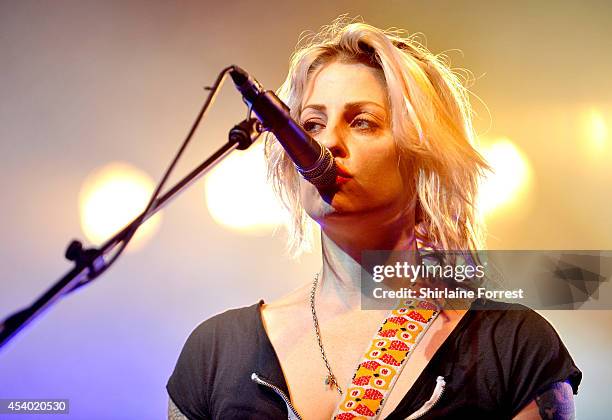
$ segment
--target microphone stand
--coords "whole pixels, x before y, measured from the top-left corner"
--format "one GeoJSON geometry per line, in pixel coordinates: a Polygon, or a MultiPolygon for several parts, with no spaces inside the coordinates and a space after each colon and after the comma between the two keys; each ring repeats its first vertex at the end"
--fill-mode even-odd
{"type": "Polygon", "coordinates": [[[143,223],[169,203],[171,199],[187,188],[211,168],[235,149],[245,150],[259,137],[264,130],[259,120],[251,117],[251,110],[249,109],[247,118],[232,128],[229,133],[227,142],[162,196],[156,198],[170,172],[196,130],[201,120],[214,100],[227,75],[235,66],[231,66],[222,70],[212,87],[205,88],[210,92],[188,135],[171,165],[164,176],[147,207],[143,212],[119,232],[104,243],[101,247],[84,249],[81,241],[73,240],[66,249],[65,257],[74,263],[74,267],[29,306],[7,317],[0,325],[0,348],[7,344],[15,335],[34,319],[54,304],[62,297],[82,286],[91,282],[107,270],[116,260],[136,231],[143,223]],[[104,256],[114,250],[121,245],[108,263],[104,256]]]}

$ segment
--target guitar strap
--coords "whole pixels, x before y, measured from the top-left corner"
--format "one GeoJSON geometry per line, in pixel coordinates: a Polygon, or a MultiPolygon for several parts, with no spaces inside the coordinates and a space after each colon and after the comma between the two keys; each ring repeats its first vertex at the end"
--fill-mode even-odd
{"type": "Polygon", "coordinates": [[[361,360],[353,377],[345,393],[334,414],[333,419],[338,420],[377,419],[406,362],[423,336],[440,312],[439,308],[433,303],[418,299],[402,300],[388,315],[372,339],[371,343],[361,360]]]}

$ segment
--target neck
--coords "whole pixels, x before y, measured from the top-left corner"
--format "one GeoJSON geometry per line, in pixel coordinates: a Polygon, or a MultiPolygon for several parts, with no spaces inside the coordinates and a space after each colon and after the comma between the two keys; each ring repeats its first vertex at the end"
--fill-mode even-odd
{"type": "Polygon", "coordinates": [[[350,232],[340,232],[330,229],[322,229],[321,235],[322,255],[322,270],[320,280],[321,294],[322,300],[332,301],[334,305],[345,310],[354,309],[360,306],[361,295],[362,252],[372,250],[399,251],[416,250],[416,240],[414,232],[414,221],[411,219],[402,226],[395,226],[389,229],[378,227],[361,231],[354,226],[350,227],[350,232]]]}

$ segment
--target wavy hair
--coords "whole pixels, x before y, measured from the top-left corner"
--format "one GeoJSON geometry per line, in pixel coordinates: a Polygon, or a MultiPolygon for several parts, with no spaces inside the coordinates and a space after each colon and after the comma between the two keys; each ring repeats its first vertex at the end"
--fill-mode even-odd
{"type": "MultiPolygon", "coordinates": [[[[334,61],[363,63],[380,69],[385,78],[391,111],[391,128],[402,158],[411,163],[411,176],[415,190],[406,193],[416,194],[416,217],[415,233],[419,242],[432,249],[474,251],[483,246],[484,230],[476,209],[476,202],[479,179],[489,167],[475,148],[475,135],[472,123],[472,110],[469,100],[470,93],[457,72],[453,71],[443,55],[435,55],[417,41],[415,36],[407,36],[400,30],[382,30],[361,22],[348,22],[341,17],[316,34],[301,39],[291,59],[289,73],[277,94],[290,107],[293,118],[298,120],[304,93],[312,74],[318,69],[334,61]]],[[[272,134],[266,137],[265,151],[268,164],[268,176],[278,197],[291,216],[288,225],[288,251],[295,257],[310,246],[309,221],[300,199],[299,176],[293,164],[272,134]]]]}

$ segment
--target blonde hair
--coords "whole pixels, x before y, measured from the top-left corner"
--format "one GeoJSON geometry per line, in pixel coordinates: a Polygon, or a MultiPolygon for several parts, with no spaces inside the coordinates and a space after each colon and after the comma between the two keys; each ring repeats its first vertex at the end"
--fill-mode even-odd
{"type": "MultiPolygon", "coordinates": [[[[290,107],[293,118],[297,120],[301,112],[301,102],[310,77],[315,70],[333,61],[360,62],[379,68],[384,73],[392,115],[391,128],[403,158],[409,159],[415,169],[411,175],[416,188],[417,216],[415,232],[419,241],[434,249],[471,251],[481,249],[484,233],[475,205],[479,179],[488,166],[475,148],[475,136],[472,124],[472,110],[469,100],[469,91],[445,61],[444,57],[433,54],[411,36],[405,36],[400,30],[384,30],[359,22],[348,22],[343,18],[339,18],[317,34],[301,41],[292,57],[287,79],[276,93],[290,107]]],[[[279,198],[291,215],[288,225],[288,251],[296,257],[310,245],[308,218],[300,201],[299,176],[292,162],[271,134],[266,139],[265,147],[268,164],[268,175],[279,198]]]]}

